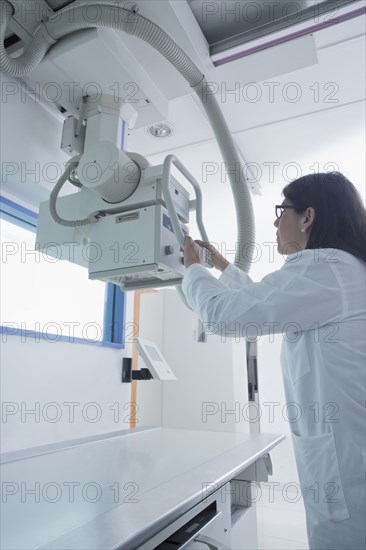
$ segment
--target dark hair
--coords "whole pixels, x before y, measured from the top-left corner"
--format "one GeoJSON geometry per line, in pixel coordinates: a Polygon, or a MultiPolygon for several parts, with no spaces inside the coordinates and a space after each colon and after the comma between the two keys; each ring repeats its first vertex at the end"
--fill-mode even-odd
{"type": "Polygon", "coordinates": [[[359,193],[353,184],[342,174],[338,172],[330,172],[328,173],[316,173],[303,176],[287,185],[282,192],[286,199],[290,200],[297,213],[304,212],[307,207],[313,207],[316,213],[314,222],[311,229],[306,249],[327,248],[333,248],[343,250],[366,262],[366,211],[359,193]]]}

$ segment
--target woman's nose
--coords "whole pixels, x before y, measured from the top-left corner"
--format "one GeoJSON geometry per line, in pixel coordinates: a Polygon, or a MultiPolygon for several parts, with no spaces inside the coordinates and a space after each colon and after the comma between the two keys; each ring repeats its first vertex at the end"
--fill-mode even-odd
{"type": "Polygon", "coordinates": [[[277,217],[276,220],[275,220],[273,225],[276,227],[278,227],[279,220],[277,217]]]}

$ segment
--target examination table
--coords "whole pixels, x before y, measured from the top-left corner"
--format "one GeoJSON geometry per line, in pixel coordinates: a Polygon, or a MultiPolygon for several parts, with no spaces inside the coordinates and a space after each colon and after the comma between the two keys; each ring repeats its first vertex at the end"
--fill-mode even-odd
{"type": "Polygon", "coordinates": [[[142,428],[109,433],[102,436],[7,453],[1,455],[2,507],[2,548],[9,550],[34,548],[55,549],[124,549],[128,550],[141,549],[204,549],[253,548],[256,538],[256,515],[250,516],[253,511],[250,482],[266,480],[271,468],[269,451],[284,439],[284,435],[214,432],[156,428],[142,428]]]}

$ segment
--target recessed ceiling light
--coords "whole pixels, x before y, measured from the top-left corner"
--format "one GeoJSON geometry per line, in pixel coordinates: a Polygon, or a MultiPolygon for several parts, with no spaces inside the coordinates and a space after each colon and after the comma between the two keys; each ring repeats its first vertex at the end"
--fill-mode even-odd
{"type": "Polygon", "coordinates": [[[165,122],[164,123],[160,123],[152,125],[147,128],[147,132],[152,136],[158,138],[164,138],[168,137],[172,135],[174,131],[174,127],[169,123],[165,122]]]}

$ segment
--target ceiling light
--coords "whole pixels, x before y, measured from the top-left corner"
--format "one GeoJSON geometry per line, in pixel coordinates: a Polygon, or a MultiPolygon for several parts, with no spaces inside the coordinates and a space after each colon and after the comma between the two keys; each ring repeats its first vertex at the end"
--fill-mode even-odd
{"type": "Polygon", "coordinates": [[[147,128],[147,132],[152,136],[158,138],[164,138],[168,137],[172,135],[174,131],[174,127],[170,124],[165,122],[164,123],[160,123],[152,125],[147,128]]]}

